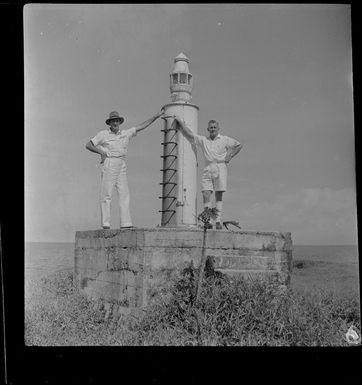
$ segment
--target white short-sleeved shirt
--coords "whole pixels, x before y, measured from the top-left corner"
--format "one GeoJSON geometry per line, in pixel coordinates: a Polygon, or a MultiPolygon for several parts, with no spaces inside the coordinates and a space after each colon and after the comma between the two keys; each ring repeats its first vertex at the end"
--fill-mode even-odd
{"type": "Polygon", "coordinates": [[[208,137],[199,135],[194,135],[194,143],[199,146],[202,150],[206,165],[210,163],[219,163],[224,162],[226,154],[228,149],[236,146],[241,143],[230,137],[218,134],[214,140],[212,140],[208,137]]]}
{"type": "Polygon", "coordinates": [[[106,152],[108,157],[116,157],[125,158],[127,154],[129,140],[135,136],[136,136],[137,132],[135,127],[128,129],[120,130],[117,134],[113,133],[110,129],[100,131],[95,137],[91,139],[92,143],[96,146],[101,146],[106,152]]]}

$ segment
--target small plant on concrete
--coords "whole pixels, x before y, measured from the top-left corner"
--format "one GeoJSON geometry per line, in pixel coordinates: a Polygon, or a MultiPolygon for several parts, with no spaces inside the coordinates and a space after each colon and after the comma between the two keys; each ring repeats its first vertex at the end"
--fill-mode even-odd
{"type": "Polygon", "coordinates": [[[196,305],[199,300],[200,296],[201,288],[205,267],[207,257],[206,256],[207,229],[210,228],[210,223],[211,219],[216,219],[219,210],[215,208],[208,208],[206,207],[202,213],[198,215],[198,219],[203,223],[203,234],[202,253],[200,266],[198,280],[196,296],[196,305]]]}
{"type": "Polygon", "coordinates": [[[198,344],[201,345],[201,330],[200,326],[201,322],[201,316],[200,312],[198,308],[203,278],[207,259],[206,253],[207,231],[210,227],[211,223],[210,224],[211,219],[216,219],[219,210],[215,208],[210,208],[206,207],[203,212],[198,215],[197,219],[203,223],[203,238],[202,249],[201,262],[200,264],[198,278],[195,303],[194,314],[196,319],[197,327],[197,336],[198,344]]]}

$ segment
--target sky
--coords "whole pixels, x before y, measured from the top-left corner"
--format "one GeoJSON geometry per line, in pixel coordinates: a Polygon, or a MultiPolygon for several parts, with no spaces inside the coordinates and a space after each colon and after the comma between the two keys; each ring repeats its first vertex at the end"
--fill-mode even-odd
{"type": "MultiPolygon", "coordinates": [[[[116,110],[126,119],[122,128],[129,128],[148,119],[170,102],[169,79],[175,57],[182,52],[190,59],[189,67],[194,81],[192,103],[199,106],[198,133],[205,136],[208,121],[213,118],[219,122],[222,134],[243,142],[243,149],[231,162],[229,168],[228,190],[224,195],[223,220],[238,220],[245,231],[287,231],[292,233],[293,243],[310,245],[357,244],[356,189],[353,105],[353,85],[350,5],[332,4],[142,4],[27,4],[24,9],[25,145],[25,241],[50,242],[74,242],[75,231],[100,229],[100,209],[99,205],[100,173],[99,156],[86,150],[84,145],[101,130],[106,129],[105,121],[111,111],[116,110]]],[[[138,227],[156,227],[161,222],[161,200],[162,136],[163,120],[159,119],[130,142],[127,158],[127,168],[133,224],[138,227]]],[[[120,227],[115,193],[112,202],[112,228],[120,227]]],[[[200,187],[202,162],[198,169],[198,212],[203,211],[200,187]]]]}

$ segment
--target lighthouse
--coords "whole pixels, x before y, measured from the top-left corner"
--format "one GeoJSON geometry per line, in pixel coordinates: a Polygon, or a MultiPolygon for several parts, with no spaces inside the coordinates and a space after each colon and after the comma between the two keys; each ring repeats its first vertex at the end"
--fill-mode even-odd
{"type": "Polygon", "coordinates": [[[170,75],[170,91],[171,103],[167,104],[163,107],[165,112],[163,134],[163,154],[162,183],[162,192],[161,227],[195,227],[197,223],[197,154],[196,149],[181,133],[178,128],[178,123],[171,117],[176,115],[183,120],[194,133],[197,133],[198,121],[198,106],[189,102],[192,98],[193,80],[193,76],[190,72],[189,67],[189,60],[182,52],[174,58],[174,65],[172,73],[170,75]]]}

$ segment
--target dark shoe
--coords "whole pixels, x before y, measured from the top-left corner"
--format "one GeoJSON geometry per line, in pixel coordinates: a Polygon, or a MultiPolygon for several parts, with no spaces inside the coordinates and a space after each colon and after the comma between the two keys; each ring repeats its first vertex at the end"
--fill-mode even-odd
{"type": "Polygon", "coordinates": [[[130,229],[135,227],[133,226],[127,226],[123,227],[119,227],[122,229],[130,229]]]}
{"type": "Polygon", "coordinates": [[[110,229],[110,227],[106,226],[101,227],[104,229],[110,229]]]}
{"type": "Polygon", "coordinates": [[[216,229],[218,230],[222,230],[222,226],[220,222],[216,222],[216,229]]]}

